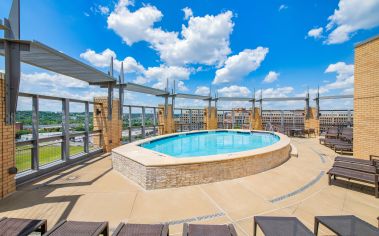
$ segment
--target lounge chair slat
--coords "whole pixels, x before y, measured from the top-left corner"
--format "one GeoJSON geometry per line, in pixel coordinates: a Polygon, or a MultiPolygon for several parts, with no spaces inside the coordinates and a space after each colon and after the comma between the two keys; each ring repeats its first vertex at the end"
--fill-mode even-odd
{"type": "Polygon", "coordinates": [[[125,224],[121,223],[116,229],[114,233],[113,232],[113,236],[141,236],[139,235],[148,236],[168,236],[169,233],[167,224],[125,224]]]}

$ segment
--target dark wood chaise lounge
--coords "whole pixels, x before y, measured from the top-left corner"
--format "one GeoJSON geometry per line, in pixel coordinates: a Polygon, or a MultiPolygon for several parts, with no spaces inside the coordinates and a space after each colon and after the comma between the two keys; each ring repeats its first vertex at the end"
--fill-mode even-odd
{"type": "Polygon", "coordinates": [[[370,159],[369,160],[363,159],[352,157],[337,156],[335,159],[335,161],[346,162],[359,164],[364,165],[374,165],[377,161],[379,164],[379,160],[376,160],[376,158],[379,158],[379,156],[374,155],[370,155],[370,159]]]}
{"type": "Polygon", "coordinates": [[[142,236],[140,235],[147,236],[168,236],[169,234],[169,228],[167,224],[128,224],[120,223],[112,235],[115,236],[142,236]]]}
{"type": "Polygon", "coordinates": [[[51,236],[74,236],[72,235],[79,236],[98,236],[100,235],[107,236],[109,235],[109,231],[108,222],[90,222],[72,221],[68,221],[64,220],[55,225],[52,229],[47,232],[44,236],[50,235],[51,236]]]}
{"type": "Polygon", "coordinates": [[[346,152],[353,152],[353,144],[351,143],[342,143],[338,144],[335,144],[333,148],[335,152],[339,152],[343,155],[346,152]]]}
{"type": "Polygon", "coordinates": [[[332,127],[328,128],[328,129],[325,135],[326,138],[336,138],[334,139],[338,138],[338,136],[339,132],[337,127],[332,127]]]}
{"type": "Polygon", "coordinates": [[[336,234],[344,236],[351,235],[351,236],[355,235],[374,236],[379,236],[379,229],[353,215],[343,215],[339,216],[315,216],[314,231],[315,235],[317,235],[319,226],[320,223],[336,234]]]}
{"type": "Polygon", "coordinates": [[[207,225],[193,224],[189,224],[185,223],[183,226],[183,236],[237,236],[236,230],[232,224],[226,225],[207,225]]]}
{"type": "Polygon", "coordinates": [[[291,235],[292,236],[310,236],[314,235],[306,226],[295,217],[281,217],[261,216],[254,216],[254,236],[256,236],[257,232],[257,226],[258,224],[265,236],[291,235]]]}
{"type": "Polygon", "coordinates": [[[342,177],[350,180],[350,179],[367,183],[375,185],[375,195],[378,199],[379,195],[379,177],[378,170],[375,165],[364,165],[355,163],[347,162],[335,161],[332,168],[327,172],[329,176],[329,185],[331,185],[331,180],[333,176],[335,180],[338,177],[342,177]]]}
{"type": "Polygon", "coordinates": [[[5,218],[0,218],[0,235],[28,235],[34,232],[39,232],[42,234],[46,233],[47,227],[47,221],[45,220],[29,219],[9,218],[3,217],[5,218]]]}

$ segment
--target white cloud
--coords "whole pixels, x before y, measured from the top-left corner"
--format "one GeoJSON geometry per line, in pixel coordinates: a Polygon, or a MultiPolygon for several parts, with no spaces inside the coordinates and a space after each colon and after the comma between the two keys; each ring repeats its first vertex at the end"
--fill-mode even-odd
{"type": "Polygon", "coordinates": [[[113,56],[114,68],[115,70],[120,71],[121,67],[121,62],[125,63],[124,64],[124,72],[129,73],[139,73],[144,71],[144,67],[140,64],[132,57],[126,57],[123,61],[119,61],[115,52],[109,49],[105,49],[102,53],[97,53],[91,49],[87,49],[86,52],[80,54],[80,57],[86,60],[92,64],[92,65],[103,68],[109,68],[111,59],[113,56]]]}
{"type": "MultiPolygon", "coordinates": [[[[145,80],[145,84],[150,82],[154,82],[153,86],[154,88],[165,89],[167,85],[167,79],[169,83],[169,87],[172,87],[173,81],[177,81],[178,89],[182,91],[186,91],[187,89],[184,84],[183,80],[188,80],[190,75],[190,73],[189,69],[182,67],[170,66],[166,66],[162,65],[158,67],[149,67],[143,74],[143,76],[145,80]]],[[[141,77],[139,80],[137,77],[137,81],[133,81],[136,82],[141,82],[141,77]]]]}
{"type": "Polygon", "coordinates": [[[187,20],[194,15],[193,14],[193,13],[191,8],[187,7],[183,8],[182,10],[184,13],[184,19],[187,20]]]}
{"type": "Polygon", "coordinates": [[[109,49],[107,49],[100,53],[96,53],[94,50],[87,49],[84,53],[80,54],[80,57],[86,60],[95,66],[103,68],[108,68],[110,63],[111,57],[115,58],[114,59],[114,68],[118,71],[120,71],[122,61],[124,63],[124,73],[136,73],[136,78],[132,81],[135,83],[142,84],[146,84],[154,82],[153,87],[162,89],[166,88],[166,80],[168,79],[171,85],[174,80],[178,81],[178,89],[181,91],[187,91],[188,89],[182,80],[188,80],[191,72],[189,68],[174,66],[170,66],[162,65],[158,67],[150,67],[146,69],[132,57],[126,57],[123,61],[117,60],[117,56],[115,52],[109,49]]]}
{"type": "Polygon", "coordinates": [[[348,89],[353,87],[354,83],[354,65],[350,65],[345,63],[346,62],[340,62],[333,64],[329,65],[327,69],[326,68],[325,73],[337,73],[336,81],[325,85],[324,87],[328,90],[335,89],[348,89]]]}
{"type": "Polygon", "coordinates": [[[196,96],[197,95],[201,95],[208,96],[210,93],[210,88],[206,86],[198,86],[195,91],[196,96]]]}
{"type": "Polygon", "coordinates": [[[265,83],[271,83],[277,80],[280,74],[276,72],[272,71],[270,71],[266,76],[263,81],[265,83]]]}
{"type": "Polygon", "coordinates": [[[253,50],[251,49],[246,49],[237,55],[230,56],[225,62],[224,67],[216,71],[215,77],[212,84],[228,83],[236,81],[242,78],[247,75],[251,72],[256,70],[264,59],[269,50],[268,48],[259,47],[253,50]]]}
{"type": "Polygon", "coordinates": [[[312,37],[316,39],[321,38],[322,36],[323,31],[323,27],[318,27],[320,28],[316,28],[309,30],[307,35],[309,36],[307,37],[312,37]]]}
{"type": "Polygon", "coordinates": [[[288,97],[288,95],[292,93],[294,90],[294,88],[289,86],[286,87],[270,88],[256,91],[256,97],[260,97],[260,96],[262,90],[262,94],[263,98],[283,97],[288,97]]]}
{"type": "Polygon", "coordinates": [[[329,34],[325,42],[327,44],[337,44],[345,42],[349,40],[357,31],[362,30],[366,30],[374,28],[379,26],[379,0],[340,0],[338,5],[338,9],[335,9],[334,14],[328,17],[328,23],[326,29],[329,33],[329,34]]]}
{"type": "Polygon", "coordinates": [[[42,72],[35,72],[33,73],[21,73],[21,85],[23,89],[26,89],[38,87],[44,87],[42,86],[60,89],[69,88],[84,88],[88,86],[88,83],[63,75],[59,74],[42,72]]]}
{"type": "Polygon", "coordinates": [[[231,97],[247,97],[249,96],[251,92],[248,88],[243,86],[231,85],[231,86],[218,89],[218,92],[220,96],[231,97]]]}
{"type": "Polygon", "coordinates": [[[284,10],[288,8],[288,6],[284,4],[283,4],[279,6],[278,11],[280,11],[284,10]]]}
{"type": "Polygon", "coordinates": [[[183,81],[178,81],[177,85],[177,89],[180,91],[183,91],[184,92],[189,90],[185,85],[183,81]]]}
{"type": "Polygon", "coordinates": [[[163,13],[154,6],[146,5],[132,12],[128,8],[129,1],[125,3],[120,1],[113,12],[108,16],[108,28],[114,30],[129,46],[140,41],[145,41],[149,43],[153,49],[157,51],[163,61],[170,65],[182,65],[186,64],[197,63],[209,65],[219,64],[224,61],[230,52],[229,43],[229,37],[232,31],[234,24],[232,20],[233,15],[231,11],[227,11],[214,16],[212,15],[206,15],[203,17],[196,17],[188,15],[188,26],[182,25],[182,32],[167,32],[160,28],[154,27],[155,23],[161,21],[163,13]]]}
{"type": "Polygon", "coordinates": [[[109,8],[105,6],[99,5],[98,8],[101,14],[106,15],[110,12],[109,8]]]}

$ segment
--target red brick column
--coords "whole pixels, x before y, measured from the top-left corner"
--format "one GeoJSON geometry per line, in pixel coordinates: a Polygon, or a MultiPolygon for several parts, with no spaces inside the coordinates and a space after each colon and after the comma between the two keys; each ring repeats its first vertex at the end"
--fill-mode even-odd
{"type": "Polygon", "coordinates": [[[0,172],[1,170],[0,177],[0,198],[3,198],[12,193],[16,191],[16,187],[15,176],[14,174],[9,174],[9,168],[14,167],[15,165],[15,125],[7,125],[5,122],[5,86],[4,75],[0,73],[0,172]]]}

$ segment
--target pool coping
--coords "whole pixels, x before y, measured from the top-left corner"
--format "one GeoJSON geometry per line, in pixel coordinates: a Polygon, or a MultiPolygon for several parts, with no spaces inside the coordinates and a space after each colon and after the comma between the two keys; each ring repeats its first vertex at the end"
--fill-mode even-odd
{"type": "Polygon", "coordinates": [[[280,133],[267,131],[255,130],[231,129],[218,129],[214,130],[198,130],[181,133],[176,133],[157,136],[136,141],[113,149],[112,152],[120,155],[125,156],[131,160],[143,165],[146,167],[155,167],[194,164],[218,162],[227,160],[245,158],[248,156],[256,156],[281,149],[282,149],[290,145],[290,138],[280,133]],[[279,141],[271,145],[256,149],[231,153],[213,155],[193,157],[186,157],[176,158],[169,155],[147,149],[140,146],[140,144],[153,141],[158,139],[190,133],[209,132],[213,131],[223,131],[244,132],[248,133],[253,132],[274,134],[280,137],[279,141]]]}

